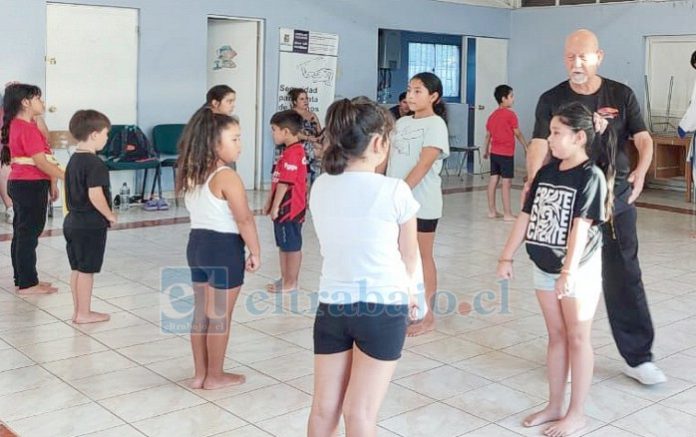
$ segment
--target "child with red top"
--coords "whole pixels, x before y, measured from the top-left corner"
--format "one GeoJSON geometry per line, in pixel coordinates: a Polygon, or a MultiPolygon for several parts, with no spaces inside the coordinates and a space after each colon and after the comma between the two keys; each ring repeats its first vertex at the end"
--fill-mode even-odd
{"type": "Polygon", "coordinates": [[[494,92],[494,96],[500,107],[489,116],[486,125],[486,132],[484,159],[491,158],[490,169],[491,176],[488,187],[489,218],[498,218],[502,216],[496,209],[496,192],[499,179],[502,179],[503,217],[506,222],[516,220],[511,211],[510,193],[514,171],[515,137],[519,140],[526,150],[527,143],[519,128],[518,118],[511,108],[514,102],[513,89],[507,85],[499,85],[494,92]]]}
{"type": "Polygon", "coordinates": [[[271,191],[264,209],[264,214],[269,214],[274,223],[274,230],[276,242],[280,252],[280,260],[281,278],[267,286],[269,292],[289,292],[297,289],[302,255],[301,251],[302,243],[301,228],[304,221],[307,199],[306,193],[307,173],[307,160],[302,142],[299,137],[303,126],[302,116],[292,109],[276,113],[271,119],[271,124],[274,143],[286,147],[277,162],[273,174],[271,191]]]}
{"type": "Polygon", "coordinates": [[[37,86],[22,84],[12,84],[6,88],[3,104],[3,120],[0,138],[3,145],[1,160],[4,165],[11,164],[8,186],[8,192],[14,204],[15,216],[13,223],[13,237],[11,247],[11,254],[15,285],[21,294],[47,294],[58,290],[49,283],[39,282],[36,267],[36,250],[39,235],[43,232],[47,212],[49,192],[52,202],[58,198],[56,179],[64,179],[64,173],[53,156],[45,135],[41,132],[34,119],[44,113],[44,103],[41,98],[41,91],[37,86]]]}

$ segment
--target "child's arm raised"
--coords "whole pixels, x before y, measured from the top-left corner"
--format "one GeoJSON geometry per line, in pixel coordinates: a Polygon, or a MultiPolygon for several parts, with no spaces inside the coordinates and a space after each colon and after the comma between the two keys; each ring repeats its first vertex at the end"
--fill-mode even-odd
{"type": "Polygon", "coordinates": [[[530,215],[524,212],[520,212],[515,222],[512,230],[504,248],[498,261],[497,268],[497,275],[504,279],[512,279],[513,275],[513,259],[514,255],[517,250],[525,240],[526,232],[529,223],[530,215]]]}
{"type": "Polygon", "coordinates": [[[227,202],[239,230],[241,236],[244,242],[249,249],[250,253],[246,263],[246,270],[252,272],[257,270],[260,266],[260,245],[254,216],[249,207],[245,190],[241,179],[235,171],[224,171],[218,173],[211,182],[211,186],[217,178],[220,184],[222,195],[227,202]]]}
{"type": "Polygon", "coordinates": [[[571,289],[571,277],[577,272],[581,258],[587,243],[589,230],[593,223],[593,219],[579,218],[574,218],[568,241],[567,252],[560,275],[556,282],[555,290],[559,299],[562,299],[571,289]]]}
{"type": "Polygon", "coordinates": [[[406,177],[405,180],[411,189],[415,188],[422,180],[432,167],[434,163],[440,156],[442,152],[438,147],[427,146],[422,149],[419,160],[414,168],[409,173],[406,177]]]}
{"type": "Polygon", "coordinates": [[[97,211],[101,214],[112,224],[116,223],[116,218],[115,216],[109,207],[108,203],[101,186],[91,187],[88,190],[88,196],[90,201],[97,211]]]}
{"type": "Polygon", "coordinates": [[[287,192],[289,188],[289,185],[284,183],[278,183],[273,198],[271,205],[269,214],[270,214],[272,220],[276,220],[278,216],[280,205],[287,192]]]}

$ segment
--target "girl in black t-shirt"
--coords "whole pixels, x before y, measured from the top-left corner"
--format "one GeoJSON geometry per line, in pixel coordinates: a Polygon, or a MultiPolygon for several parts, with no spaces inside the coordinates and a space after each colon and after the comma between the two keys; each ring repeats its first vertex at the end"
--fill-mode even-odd
{"type": "MultiPolygon", "coordinates": [[[[519,216],[498,262],[497,274],[506,280],[513,277],[512,258],[521,244],[525,241],[527,251],[535,265],[534,278],[536,294],[544,315],[549,339],[547,358],[549,389],[549,404],[542,410],[527,417],[523,424],[530,427],[554,421],[543,434],[551,436],[564,436],[572,434],[585,426],[584,404],[591,384],[594,363],[591,341],[591,325],[602,288],[601,263],[601,232],[598,226],[611,216],[612,190],[615,172],[611,153],[604,159],[607,177],[589,158],[596,131],[602,131],[601,120],[582,104],[574,102],[560,108],[554,115],[550,123],[549,145],[555,160],[541,169],[536,176],[522,212],[519,216]],[[569,367],[572,373],[571,398],[567,413],[562,411],[569,367]]],[[[613,152],[616,143],[613,131],[609,128],[607,144],[601,149],[613,152]]]]}

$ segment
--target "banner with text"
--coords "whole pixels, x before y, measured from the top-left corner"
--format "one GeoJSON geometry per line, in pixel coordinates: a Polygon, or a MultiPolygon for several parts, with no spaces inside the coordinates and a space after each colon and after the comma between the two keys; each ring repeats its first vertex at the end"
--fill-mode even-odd
{"type": "Polygon", "coordinates": [[[280,28],[280,37],[279,87],[278,96],[278,110],[291,109],[292,104],[288,96],[288,90],[295,88],[304,88],[307,92],[309,103],[309,109],[317,114],[323,126],[327,108],[334,101],[338,48],[338,35],[292,29],[280,28]]]}

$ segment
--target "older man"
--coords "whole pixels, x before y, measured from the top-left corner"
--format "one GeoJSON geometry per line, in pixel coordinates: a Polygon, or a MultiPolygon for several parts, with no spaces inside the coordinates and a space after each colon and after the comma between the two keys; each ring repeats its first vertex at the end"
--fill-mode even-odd
{"type": "Polygon", "coordinates": [[[604,57],[596,36],[588,30],[582,29],[570,34],[565,42],[564,60],[569,78],[546,92],[539,99],[536,110],[536,120],[527,160],[527,169],[530,182],[542,165],[550,159],[548,142],[550,118],[560,105],[573,101],[581,102],[607,120],[609,128],[617,133],[618,149],[616,156],[615,202],[613,221],[603,226],[603,281],[604,295],[613,336],[620,352],[627,364],[624,373],[646,385],[664,382],[666,378],[660,369],[652,363],[653,326],[642,281],[638,257],[638,244],[636,227],[637,215],[634,203],[643,189],[645,175],[650,166],[653,150],[652,138],[647,131],[634,92],[627,86],[600,76],[596,73],[604,57]],[[636,169],[632,172],[625,144],[630,135],[639,153],[639,161],[636,169]]]}

